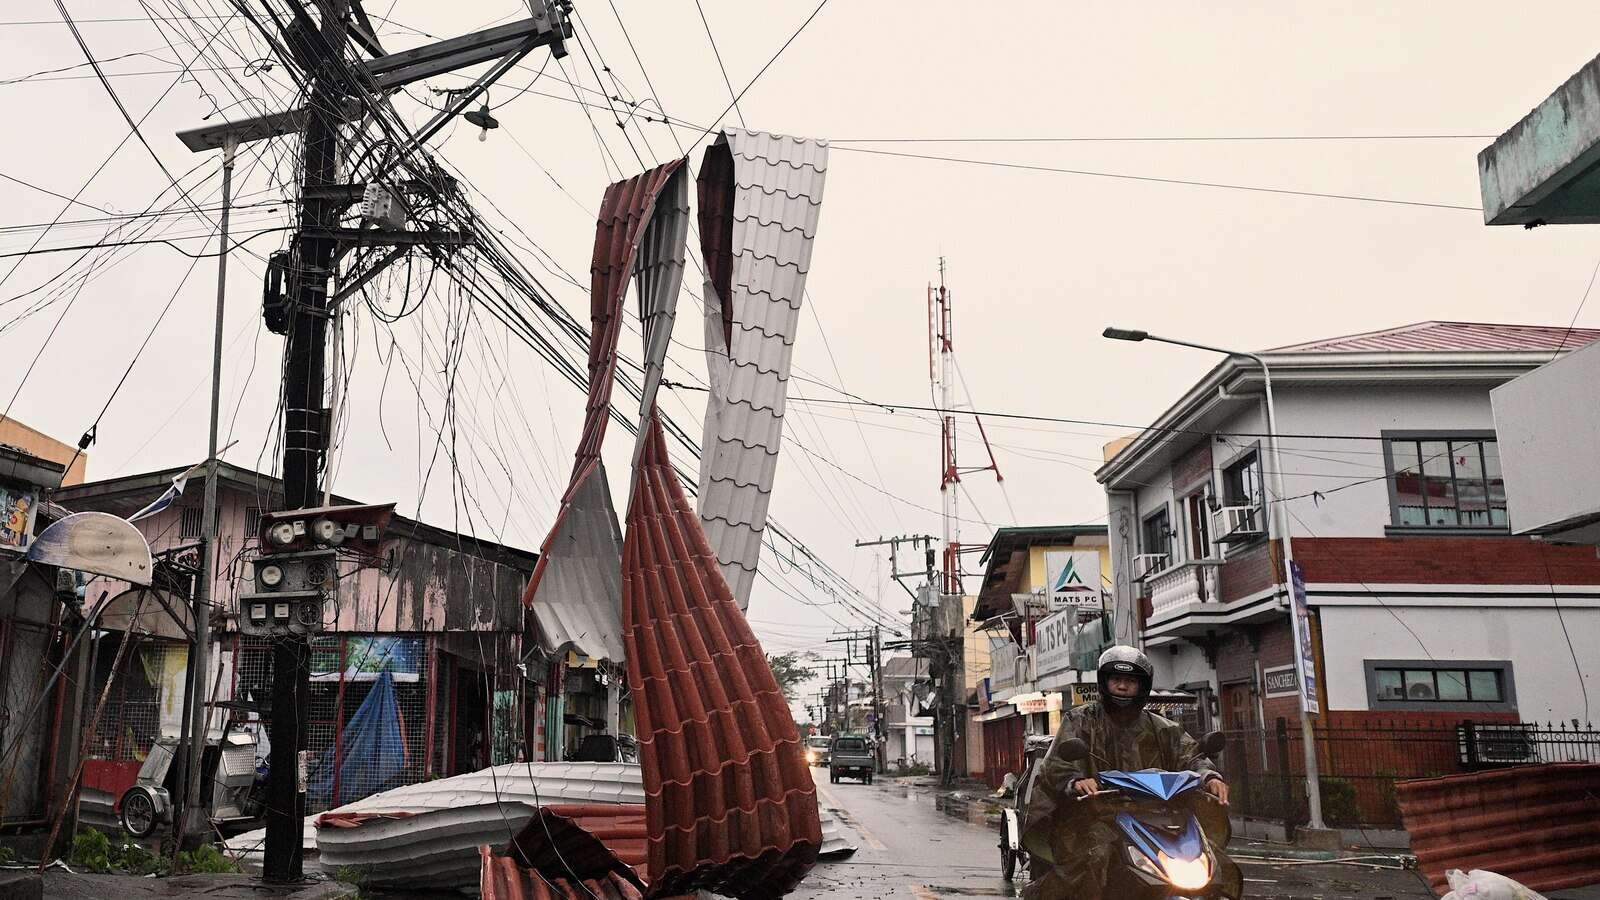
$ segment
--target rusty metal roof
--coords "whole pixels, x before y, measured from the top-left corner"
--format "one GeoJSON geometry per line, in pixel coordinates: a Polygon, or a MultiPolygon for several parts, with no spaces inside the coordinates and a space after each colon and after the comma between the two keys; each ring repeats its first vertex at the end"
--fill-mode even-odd
{"type": "Polygon", "coordinates": [[[1436,888],[1444,889],[1446,870],[1486,868],[1542,892],[1600,883],[1600,763],[1555,763],[1396,783],[1399,806],[1419,864],[1436,888]]]}
{"type": "Polygon", "coordinates": [[[698,509],[704,529],[739,607],[746,607],[754,580],[778,457],[790,364],[826,176],[827,142],[729,128],[707,149],[698,178],[702,254],[705,260],[705,330],[710,388],[699,480],[698,509]]]}
{"type": "Polygon", "coordinates": [[[572,477],[538,563],[527,583],[522,599],[536,618],[541,646],[554,654],[570,648],[591,657],[619,661],[623,652],[619,614],[621,537],[601,454],[607,424],[621,328],[623,300],[641,241],[647,231],[659,232],[658,219],[686,219],[687,189],[679,175],[672,203],[657,211],[657,200],[679,174],[684,161],[676,160],[607,188],[599,213],[591,272],[591,335],[588,368],[589,387],[583,429],[578,443],[572,477]]]}
{"type": "Polygon", "coordinates": [[[1600,329],[1584,329],[1553,326],[1518,325],[1443,321],[1426,321],[1384,330],[1343,336],[1276,348],[1265,352],[1288,353],[1447,351],[1540,351],[1575,350],[1600,338],[1600,329]]]}
{"type": "Polygon", "coordinates": [[[761,648],[722,575],[722,571],[669,460],[659,415],[653,411],[646,424],[647,439],[637,467],[624,547],[623,618],[630,688],[634,699],[649,830],[649,881],[653,895],[681,894],[699,889],[741,898],[775,898],[792,890],[815,862],[822,842],[815,789],[791,714],[761,648]]]}

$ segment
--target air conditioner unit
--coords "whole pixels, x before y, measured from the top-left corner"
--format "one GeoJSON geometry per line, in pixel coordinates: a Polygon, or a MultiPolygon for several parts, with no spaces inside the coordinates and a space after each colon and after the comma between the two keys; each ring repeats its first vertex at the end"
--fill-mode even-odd
{"type": "Polygon", "coordinates": [[[1169,554],[1139,554],[1133,557],[1133,580],[1141,581],[1167,568],[1169,564],[1169,554]]]}
{"type": "Polygon", "coordinates": [[[1257,505],[1246,506],[1226,506],[1219,509],[1215,515],[1219,524],[1216,543],[1243,543],[1263,537],[1266,533],[1264,507],[1257,505]]]}
{"type": "Polygon", "coordinates": [[[1538,762],[1534,739],[1529,728],[1520,724],[1501,725],[1472,723],[1463,723],[1457,726],[1460,748],[1461,761],[1467,765],[1493,765],[1538,762]]]}

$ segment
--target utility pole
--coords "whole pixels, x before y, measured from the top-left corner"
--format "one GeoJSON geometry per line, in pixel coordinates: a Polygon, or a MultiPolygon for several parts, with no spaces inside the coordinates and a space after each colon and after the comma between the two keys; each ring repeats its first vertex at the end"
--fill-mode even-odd
{"type": "Polygon", "coordinates": [[[901,585],[914,599],[917,594],[904,584],[904,580],[910,578],[925,578],[928,584],[933,582],[936,565],[933,545],[936,538],[931,535],[905,535],[886,538],[880,537],[874,540],[859,540],[855,542],[856,548],[884,546],[890,547],[891,578],[901,585]],[[924,549],[924,565],[922,569],[900,570],[898,563],[898,550],[901,544],[911,545],[913,551],[919,547],[924,549]]]}
{"type": "MultiPolygon", "coordinates": [[[[335,75],[341,61],[324,56],[314,68],[302,150],[302,187],[294,302],[289,312],[284,370],[283,509],[315,508],[320,501],[320,467],[329,439],[323,401],[329,285],[337,246],[330,233],[338,226],[340,208],[328,196],[327,188],[336,183],[338,163],[338,123],[333,114],[344,94],[335,75]]],[[[271,638],[273,665],[272,702],[269,733],[271,739],[266,811],[265,880],[275,883],[299,882],[303,877],[304,762],[310,669],[310,639],[301,635],[281,635],[271,638]]],[[[345,45],[349,0],[323,0],[320,39],[325,50],[341,55],[345,45]]]]}
{"type": "MultiPolygon", "coordinates": [[[[510,68],[537,47],[548,46],[557,58],[566,56],[565,39],[572,36],[566,0],[535,0],[528,18],[396,53],[385,54],[358,0],[299,0],[281,37],[289,49],[280,62],[298,70],[311,89],[304,108],[191,129],[178,135],[191,149],[212,148],[298,133],[302,135],[302,177],[298,227],[293,250],[279,254],[288,261],[276,273],[288,276],[287,290],[280,296],[270,275],[266,312],[269,329],[285,335],[284,381],[283,510],[310,509],[321,504],[331,430],[324,404],[328,322],[338,302],[406,253],[400,248],[345,280],[339,293],[330,297],[329,286],[344,250],[358,246],[462,245],[473,239],[464,232],[404,229],[406,203],[398,198],[401,189],[428,194],[421,202],[444,202],[440,187],[417,181],[395,184],[390,170],[412,162],[411,155],[510,68]],[[341,184],[339,129],[364,106],[368,115],[356,129],[383,115],[388,95],[408,84],[490,61],[494,64],[457,95],[371,173],[369,183],[341,184]],[[339,228],[343,209],[370,196],[376,230],[339,228]],[[373,58],[346,60],[347,37],[373,58]],[[347,96],[361,102],[346,107],[347,96]]],[[[304,798],[301,776],[309,689],[309,643],[305,634],[273,634],[273,698],[269,724],[271,741],[264,876],[268,882],[287,883],[301,881],[304,798]]]]}
{"type": "Polygon", "coordinates": [[[873,694],[874,723],[873,732],[877,739],[877,768],[880,773],[886,770],[886,738],[884,718],[881,649],[881,626],[874,626],[872,631],[869,660],[873,694]]]}

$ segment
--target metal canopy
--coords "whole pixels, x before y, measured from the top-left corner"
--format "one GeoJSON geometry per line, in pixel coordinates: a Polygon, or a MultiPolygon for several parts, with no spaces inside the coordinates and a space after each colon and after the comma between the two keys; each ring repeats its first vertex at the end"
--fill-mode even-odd
{"type": "Polygon", "coordinates": [[[1588,63],[1520,121],[1477,155],[1485,223],[1491,225],[1583,224],[1600,222],[1600,56],[1588,63]]]}

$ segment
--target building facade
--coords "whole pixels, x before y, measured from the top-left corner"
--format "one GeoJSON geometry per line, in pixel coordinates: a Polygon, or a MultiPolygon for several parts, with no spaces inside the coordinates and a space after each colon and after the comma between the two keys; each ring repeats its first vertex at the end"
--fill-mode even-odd
{"type": "Polygon", "coordinates": [[[1111,562],[1106,525],[1012,527],[997,529],[982,557],[983,584],[969,617],[989,651],[989,673],[980,688],[980,705],[973,718],[974,742],[983,751],[982,778],[995,787],[1022,769],[1025,739],[1030,735],[1052,735],[1059,727],[1062,712],[1093,695],[1095,660],[1110,640],[1111,562]]]}
{"type": "MultiPolygon", "coordinates": [[[[330,808],[390,787],[525,759],[561,759],[575,751],[583,735],[618,728],[616,679],[589,660],[541,653],[520,598],[537,555],[394,516],[377,561],[342,561],[340,589],[325,632],[313,638],[308,748],[312,759],[307,802],[313,810],[330,808]],[[354,730],[378,727],[399,735],[398,751],[363,756],[351,748],[372,745],[354,730]]],[[[133,779],[153,740],[178,735],[187,677],[188,637],[147,612],[139,626],[110,632],[96,642],[92,691],[109,690],[111,699],[92,745],[85,800],[113,801],[133,779]]],[[[267,639],[243,635],[238,626],[239,596],[250,592],[260,513],[277,507],[279,484],[268,476],[223,464],[219,476],[216,571],[211,589],[215,610],[208,677],[213,697],[270,707],[272,654],[267,639]]],[[[180,469],[83,484],[57,492],[57,502],[76,511],[98,510],[126,517],[160,494],[180,469]]],[[[200,490],[192,488],[166,509],[136,523],[158,555],[198,544],[201,528],[200,490]]],[[[100,578],[89,585],[89,594],[115,593],[123,587],[100,578]]]]}
{"type": "Polygon", "coordinates": [[[1243,357],[1224,360],[1132,441],[1119,442],[1097,476],[1108,492],[1117,638],[1143,646],[1156,667],[1157,687],[1180,689],[1200,697],[1197,727],[1266,733],[1299,715],[1282,546],[1271,504],[1282,503],[1311,611],[1320,728],[1328,732],[1409,726],[1442,729],[1488,721],[1586,722],[1585,694],[1600,696],[1600,647],[1576,636],[1600,631],[1600,564],[1591,548],[1561,546],[1516,535],[1489,392],[1561,354],[1600,338],[1596,330],[1430,322],[1268,351],[1282,454],[1284,497],[1274,496],[1261,368],[1243,357]]]}

